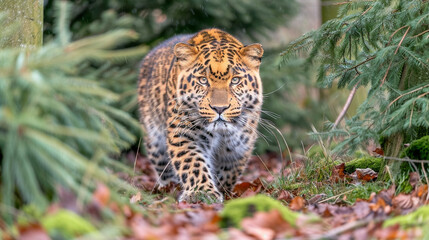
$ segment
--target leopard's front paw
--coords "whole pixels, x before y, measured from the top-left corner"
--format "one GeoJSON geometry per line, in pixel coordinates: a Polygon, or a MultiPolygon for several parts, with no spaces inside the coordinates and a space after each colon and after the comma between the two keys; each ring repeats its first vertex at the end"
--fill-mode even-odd
{"type": "Polygon", "coordinates": [[[189,202],[193,203],[195,202],[202,201],[207,203],[211,203],[215,202],[222,203],[223,201],[223,196],[219,191],[215,190],[210,190],[208,191],[184,191],[180,196],[178,200],[180,202],[189,202]]]}

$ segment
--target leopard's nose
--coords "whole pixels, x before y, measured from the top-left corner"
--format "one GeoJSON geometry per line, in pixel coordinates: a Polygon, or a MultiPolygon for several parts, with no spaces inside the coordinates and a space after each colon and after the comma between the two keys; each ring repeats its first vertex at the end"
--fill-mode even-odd
{"type": "Polygon", "coordinates": [[[211,108],[220,115],[221,114],[227,109],[231,106],[230,105],[228,106],[214,106],[210,105],[211,108]]]}

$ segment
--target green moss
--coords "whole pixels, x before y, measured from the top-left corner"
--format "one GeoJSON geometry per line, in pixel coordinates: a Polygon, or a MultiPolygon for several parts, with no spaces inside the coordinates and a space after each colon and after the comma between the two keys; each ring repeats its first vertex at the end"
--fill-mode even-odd
{"type": "Polygon", "coordinates": [[[283,206],[281,202],[273,199],[267,196],[261,194],[252,197],[239,199],[235,199],[227,202],[221,214],[222,219],[220,223],[221,227],[240,227],[240,223],[244,218],[253,216],[254,212],[262,211],[267,212],[273,209],[275,209],[279,211],[283,218],[285,220],[293,226],[297,225],[296,224],[296,220],[299,214],[288,209],[287,207],[283,206]]]}
{"type": "Polygon", "coordinates": [[[353,173],[356,169],[357,168],[370,168],[376,172],[379,172],[382,163],[382,159],[380,158],[371,157],[367,156],[369,157],[358,158],[360,159],[355,159],[351,161],[346,163],[345,171],[348,173],[353,173]]]}
{"type": "Polygon", "coordinates": [[[83,218],[76,214],[70,211],[66,210],[61,210],[51,215],[44,217],[41,221],[44,228],[50,233],[59,233],[66,237],[72,237],[81,236],[88,233],[95,232],[96,228],[89,222],[83,218]]]}
{"type": "Polygon", "coordinates": [[[41,218],[43,214],[43,210],[39,208],[35,205],[34,204],[30,204],[25,206],[24,206],[20,212],[19,213],[16,221],[18,224],[23,226],[33,222],[36,221],[41,218]]]}
{"type": "Polygon", "coordinates": [[[411,159],[424,160],[429,160],[429,136],[426,136],[412,142],[409,147],[404,150],[401,155],[401,157],[407,157],[411,159]]]}
{"type": "Polygon", "coordinates": [[[415,211],[409,214],[405,215],[398,216],[387,220],[384,222],[383,227],[388,227],[393,225],[398,224],[403,228],[411,227],[416,226],[422,225],[429,222],[429,206],[427,205],[426,205],[419,208],[415,211]]]}
{"type": "MultiPolygon", "coordinates": [[[[402,158],[408,158],[418,160],[429,160],[429,136],[426,136],[412,142],[409,147],[403,150],[400,156],[402,158]]],[[[415,171],[411,166],[409,162],[404,162],[400,164],[400,169],[402,173],[407,173],[413,171],[415,171]]],[[[421,170],[421,165],[419,164],[415,164],[416,167],[421,170]]]]}

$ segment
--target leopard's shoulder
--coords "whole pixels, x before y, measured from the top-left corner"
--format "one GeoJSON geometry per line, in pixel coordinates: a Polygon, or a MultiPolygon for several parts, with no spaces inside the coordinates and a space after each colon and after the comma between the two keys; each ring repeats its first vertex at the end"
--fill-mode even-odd
{"type": "Polygon", "coordinates": [[[167,67],[169,62],[174,61],[174,50],[173,52],[174,47],[177,43],[190,41],[189,40],[194,35],[190,34],[184,34],[180,35],[177,35],[166,40],[161,43],[154,48],[145,56],[141,62],[140,66],[139,83],[143,80],[149,80],[154,75],[149,72],[144,70],[150,70],[158,66],[167,67]]]}

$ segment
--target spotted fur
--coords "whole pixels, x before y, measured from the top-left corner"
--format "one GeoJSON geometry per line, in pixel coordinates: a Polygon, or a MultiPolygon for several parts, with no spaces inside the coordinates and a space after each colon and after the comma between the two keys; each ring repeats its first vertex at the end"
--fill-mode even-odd
{"type": "Polygon", "coordinates": [[[263,49],[259,43],[245,46],[232,36],[218,29],[207,29],[192,35],[180,35],[167,40],[149,53],[143,60],[139,76],[138,99],[140,107],[141,121],[146,132],[145,142],[148,155],[158,174],[161,185],[174,181],[181,183],[183,191],[178,201],[194,201],[197,193],[202,192],[219,201],[223,201],[223,194],[227,194],[232,189],[245,167],[257,136],[256,130],[260,117],[262,102],[262,87],[259,70],[263,49]]]}

